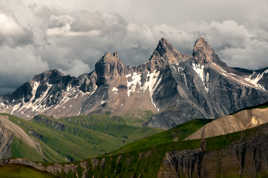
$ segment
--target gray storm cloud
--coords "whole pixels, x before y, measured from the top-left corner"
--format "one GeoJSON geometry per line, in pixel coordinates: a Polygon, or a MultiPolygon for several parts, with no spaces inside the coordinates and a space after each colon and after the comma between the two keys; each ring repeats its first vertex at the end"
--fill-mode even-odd
{"type": "Polygon", "coordinates": [[[148,59],[160,38],[165,37],[177,48],[184,53],[191,54],[194,41],[200,36],[204,36],[224,61],[232,66],[249,68],[253,69],[268,66],[267,54],[268,48],[268,28],[267,24],[268,8],[267,0],[263,0],[253,3],[249,0],[239,0],[234,2],[229,0],[218,2],[207,0],[200,2],[189,0],[176,1],[172,0],[166,2],[158,0],[140,1],[119,0],[113,1],[101,0],[97,2],[82,0],[76,1],[72,0],[68,1],[49,1],[40,2],[32,0],[2,0],[0,6],[0,94],[10,92],[36,74],[46,70],[56,68],[64,72],[76,76],[88,72],[93,69],[96,61],[107,51],[118,51],[121,58],[126,64],[137,65],[148,59]]]}

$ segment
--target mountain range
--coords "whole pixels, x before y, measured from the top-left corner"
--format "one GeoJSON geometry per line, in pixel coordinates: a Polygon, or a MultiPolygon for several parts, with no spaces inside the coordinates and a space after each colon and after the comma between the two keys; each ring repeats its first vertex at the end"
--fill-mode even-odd
{"type": "Polygon", "coordinates": [[[89,73],[83,74],[78,77],[66,75],[57,70],[50,70],[34,76],[32,80],[25,83],[10,94],[5,95],[0,98],[0,112],[14,115],[25,118],[31,118],[37,115],[42,114],[53,117],[67,117],[83,115],[89,115],[93,113],[111,113],[112,115],[121,116],[127,115],[138,116],[147,111],[151,111],[153,115],[144,125],[152,127],[157,127],[165,129],[171,128],[190,120],[195,119],[213,119],[236,112],[242,109],[258,105],[264,103],[268,100],[268,68],[257,70],[252,70],[230,67],[222,61],[213,49],[208,44],[203,37],[195,42],[192,55],[187,55],[183,54],[172,46],[166,39],[161,39],[149,59],[143,64],[135,66],[129,66],[124,64],[119,57],[117,52],[111,53],[106,53],[95,65],[95,69],[89,73]]]}

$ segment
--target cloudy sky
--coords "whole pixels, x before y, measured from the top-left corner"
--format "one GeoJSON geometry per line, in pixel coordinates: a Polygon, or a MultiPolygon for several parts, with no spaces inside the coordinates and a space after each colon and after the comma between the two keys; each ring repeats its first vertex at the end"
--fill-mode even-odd
{"type": "Polygon", "coordinates": [[[36,74],[47,70],[56,68],[68,74],[77,75],[88,72],[93,69],[96,61],[106,52],[118,51],[121,58],[126,64],[139,64],[148,59],[160,38],[164,37],[183,53],[191,54],[193,43],[199,36],[204,36],[222,59],[232,66],[244,67],[252,69],[268,66],[268,0],[262,0],[255,1],[251,0],[177,0],[97,0],[48,0],[44,1],[36,0],[0,0],[0,94],[10,92],[36,74]]]}

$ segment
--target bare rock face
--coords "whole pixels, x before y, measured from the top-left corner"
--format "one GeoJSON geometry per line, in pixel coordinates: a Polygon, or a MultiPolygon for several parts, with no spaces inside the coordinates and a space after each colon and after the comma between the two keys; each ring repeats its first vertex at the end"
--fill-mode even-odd
{"type": "Polygon", "coordinates": [[[206,63],[210,63],[214,62],[214,55],[215,55],[214,51],[208,44],[205,40],[204,38],[199,38],[195,43],[193,51],[193,56],[195,61],[199,63],[206,64],[206,63]]]}
{"type": "Polygon", "coordinates": [[[149,69],[152,71],[156,69],[159,70],[171,64],[177,64],[179,63],[179,59],[180,60],[186,56],[183,55],[178,51],[169,43],[168,43],[166,39],[162,38],[159,42],[149,61],[149,69]]]}
{"type": "Polygon", "coordinates": [[[166,153],[165,157],[158,175],[159,178],[178,178],[182,177],[189,178],[204,178],[227,177],[244,177],[248,178],[257,177],[267,177],[268,173],[268,162],[267,158],[268,152],[266,148],[268,143],[267,136],[261,134],[249,140],[245,141],[241,140],[239,143],[233,144],[224,149],[212,151],[208,151],[199,149],[195,150],[175,151],[166,153]]]}
{"type": "Polygon", "coordinates": [[[224,135],[249,129],[252,128],[268,123],[268,119],[267,117],[268,113],[268,109],[266,108],[256,108],[254,109],[249,109],[238,112],[234,114],[222,117],[209,123],[188,137],[187,140],[198,139],[200,139],[224,135]]]}
{"type": "Polygon", "coordinates": [[[63,117],[84,114],[89,114],[93,112],[110,112],[115,115],[120,115],[131,114],[138,115],[143,112],[149,110],[154,113],[152,118],[146,125],[154,127],[170,128],[187,121],[193,119],[205,118],[212,119],[233,113],[244,108],[258,105],[267,102],[268,98],[268,73],[266,69],[262,69],[254,71],[250,70],[229,67],[220,59],[212,48],[202,37],[195,42],[192,56],[185,55],[180,52],[164,39],[160,40],[156,48],[147,62],[137,66],[127,66],[121,61],[117,52],[113,53],[107,53],[96,63],[95,68],[92,72],[77,77],[67,76],[56,70],[47,71],[36,76],[30,81],[24,84],[11,94],[0,98],[0,112],[10,113],[22,117],[31,118],[36,115],[41,114],[52,115],[56,117],[63,117]]]}
{"type": "Polygon", "coordinates": [[[155,92],[156,99],[156,103],[162,108],[162,112],[153,116],[151,120],[146,124],[153,127],[170,128],[194,118],[196,119],[209,118],[216,118],[233,113],[244,108],[259,105],[256,103],[265,103],[267,100],[267,91],[264,84],[260,84],[265,78],[266,70],[256,72],[254,71],[249,71],[245,72],[240,69],[231,68],[221,61],[214,51],[202,37],[194,44],[193,57],[186,60],[182,60],[177,64],[171,64],[166,68],[164,77],[155,92]]]}
{"type": "Polygon", "coordinates": [[[119,58],[119,57],[116,51],[115,53],[111,54],[112,53],[107,53],[96,63],[95,68],[98,77],[97,80],[97,84],[98,86],[109,83],[109,81],[114,80],[118,80],[124,75],[126,71],[125,68],[126,68],[119,58]]]}
{"type": "Polygon", "coordinates": [[[3,128],[0,124],[0,159],[5,159],[10,157],[11,155],[11,146],[13,139],[14,135],[7,129],[4,126],[3,128]]]}

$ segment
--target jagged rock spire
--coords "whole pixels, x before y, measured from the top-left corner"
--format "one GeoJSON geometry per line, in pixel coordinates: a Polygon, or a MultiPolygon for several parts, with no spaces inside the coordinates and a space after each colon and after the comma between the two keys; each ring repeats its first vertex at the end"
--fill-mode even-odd
{"type": "Polygon", "coordinates": [[[193,59],[194,59],[196,63],[203,64],[215,63],[219,65],[225,69],[225,70],[230,71],[231,71],[231,68],[228,67],[226,63],[220,60],[220,59],[213,49],[203,37],[201,37],[197,40],[196,40],[193,51],[193,59]]]}
{"type": "Polygon", "coordinates": [[[122,75],[125,73],[125,66],[120,59],[118,53],[116,52],[112,53],[108,52],[95,64],[95,70],[97,74],[97,85],[101,85],[107,83],[107,81],[122,75]]]}
{"type": "Polygon", "coordinates": [[[197,40],[196,40],[193,51],[193,56],[196,61],[196,62],[204,64],[206,63],[210,63],[214,61],[214,59],[213,59],[215,55],[214,51],[209,45],[206,40],[202,37],[201,37],[197,40]]]}
{"type": "Polygon", "coordinates": [[[166,39],[162,38],[161,39],[158,44],[156,48],[156,52],[157,51],[160,53],[158,54],[164,55],[168,52],[170,51],[174,51],[175,50],[171,44],[169,43],[168,42],[166,39]]]}
{"type": "Polygon", "coordinates": [[[183,55],[170,44],[166,39],[162,38],[161,39],[158,44],[150,59],[150,70],[154,70],[155,68],[159,68],[158,69],[169,64],[178,64],[179,60],[184,57],[183,56],[183,55]]]}
{"type": "Polygon", "coordinates": [[[161,38],[157,46],[155,51],[159,53],[162,56],[164,56],[168,54],[173,55],[176,57],[182,56],[182,54],[171,45],[165,38],[161,38]]]}

